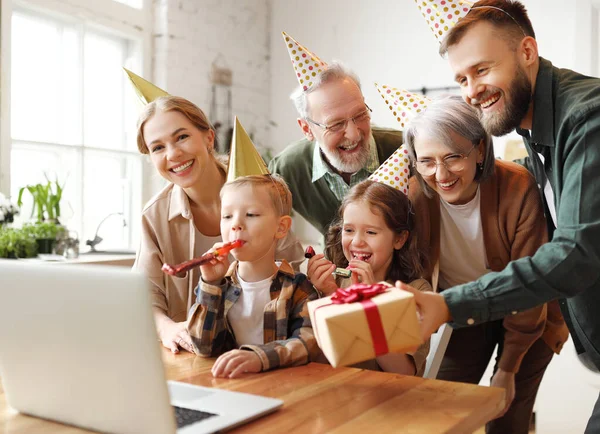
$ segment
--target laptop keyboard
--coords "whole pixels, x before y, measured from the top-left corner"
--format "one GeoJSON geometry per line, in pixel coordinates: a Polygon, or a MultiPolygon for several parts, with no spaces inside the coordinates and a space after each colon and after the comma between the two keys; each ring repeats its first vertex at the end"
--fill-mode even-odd
{"type": "Polygon", "coordinates": [[[173,406],[175,413],[177,428],[180,428],[217,415],[211,413],[179,407],[177,406],[173,406]]]}

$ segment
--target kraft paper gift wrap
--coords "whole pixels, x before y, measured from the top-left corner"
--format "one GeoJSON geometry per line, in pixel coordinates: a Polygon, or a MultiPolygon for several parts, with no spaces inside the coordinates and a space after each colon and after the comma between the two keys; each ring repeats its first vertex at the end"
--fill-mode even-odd
{"type": "MultiPolygon", "coordinates": [[[[312,301],[308,303],[309,314],[318,344],[326,357],[333,367],[350,365],[375,358],[377,354],[364,305],[360,302],[355,302],[343,304],[332,304],[332,296],[312,301]]],[[[377,308],[384,336],[380,337],[387,343],[388,352],[406,353],[416,350],[422,343],[416,309],[416,304],[412,294],[400,290],[385,283],[385,292],[370,298],[377,308]]]]}

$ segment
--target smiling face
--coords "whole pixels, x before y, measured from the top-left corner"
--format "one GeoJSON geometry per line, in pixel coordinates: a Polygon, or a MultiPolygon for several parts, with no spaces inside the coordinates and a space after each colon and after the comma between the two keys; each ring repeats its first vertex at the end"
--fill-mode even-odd
{"type": "Polygon", "coordinates": [[[194,126],[190,120],[180,112],[172,110],[168,111],[157,110],[155,114],[145,122],[143,129],[143,137],[149,152],[152,163],[160,175],[167,180],[183,188],[189,188],[198,185],[204,170],[212,157],[210,154],[214,145],[214,132],[210,130],[201,130],[194,126]]]}
{"type": "Polygon", "coordinates": [[[489,22],[481,22],[472,26],[458,42],[448,48],[448,61],[455,74],[455,79],[461,88],[464,100],[478,110],[482,123],[489,134],[496,136],[503,136],[518,127],[528,128],[531,115],[532,79],[528,77],[526,67],[531,65],[520,45],[513,51],[507,41],[498,36],[498,30],[489,22]]]}
{"type": "Polygon", "coordinates": [[[279,216],[274,207],[272,198],[267,190],[268,187],[247,184],[232,186],[224,185],[221,196],[221,221],[220,225],[223,242],[230,242],[239,239],[246,242],[243,246],[232,251],[233,256],[239,261],[254,262],[261,260],[273,261],[275,248],[277,241],[285,236],[287,232],[285,220],[291,218],[287,216],[279,216]]]}
{"type": "MultiPolygon", "coordinates": [[[[309,140],[316,140],[328,161],[335,170],[342,173],[353,173],[363,168],[367,161],[369,153],[369,143],[371,131],[369,114],[353,121],[349,120],[345,129],[338,132],[332,132],[301,118],[298,122],[309,140]]],[[[307,96],[310,119],[321,124],[330,126],[340,121],[368,112],[362,93],[358,85],[350,78],[329,80],[307,96]]]]}
{"type": "Polygon", "coordinates": [[[478,145],[475,150],[472,142],[451,130],[450,135],[454,145],[454,149],[450,148],[441,140],[424,132],[415,137],[414,146],[418,163],[438,162],[436,172],[430,176],[421,175],[424,181],[445,201],[452,204],[464,204],[472,200],[477,191],[478,184],[475,178],[477,171],[477,164],[483,161],[485,153],[483,144],[478,145]],[[445,161],[451,164],[452,160],[463,162],[463,168],[459,171],[450,171],[441,162],[445,161]],[[469,153],[467,159],[461,157],[469,153]]]}
{"type": "Polygon", "coordinates": [[[386,276],[392,261],[394,250],[402,248],[407,236],[399,236],[388,227],[382,215],[374,211],[368,202],[362,200],[347,204],[344,210],[342,232],[342,247],[344,255],[348,261],[355,259],[367,262],[371,265],[374,275],[386,276]]]}

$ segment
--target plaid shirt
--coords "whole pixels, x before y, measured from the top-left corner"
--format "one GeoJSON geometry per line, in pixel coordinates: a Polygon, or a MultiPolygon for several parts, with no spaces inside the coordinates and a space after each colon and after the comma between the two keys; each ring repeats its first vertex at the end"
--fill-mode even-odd
{"type": "Polygon", "coordinates": [[[324,160],[318,144],[314,147],[313,160],[313,166],[312,181],[313,183],[324,176],[329,187],[338,200],[342,201],[349,190],[355,185],[369,177],[379,166],[377,149],[373,135],[371,134],[368,144],[369,146],[369,152],[367,161],[365,167],[352,174],[350,180],[350,185],[347,184],[342,177],[331,168],[324,160]]]}
{"type": "MultiPolygon", "coordinates": [[[[307,302],[319,298],[318,293],[303,273],[294,274],[292,267],[284,260],[280,266],[270,287],[270,302],[264,307],[264,345],[244,345],[239,348],[253,351],[260,357],[263,372],[280,367],[303,365],[316,358],[320,351],[315,340],[307,308],[307,302]]],[[[197,300],[190,310],[188,317],[188,330],[192,338],[194,353],[206,357],[216,357],[232,349],[238,348],[233,331],[227,320],[227,314],[242,292],[237,273],[237,261],[230,266],[224,283],[219,286],[211,285],[201,281],[196,289],[197,300]]]]}

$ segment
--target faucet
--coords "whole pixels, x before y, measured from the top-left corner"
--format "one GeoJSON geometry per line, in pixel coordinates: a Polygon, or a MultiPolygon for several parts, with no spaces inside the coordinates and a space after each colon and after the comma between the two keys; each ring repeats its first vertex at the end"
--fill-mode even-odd
{"type": "Polygon", "coordinates": [[[97,251],[95,247],[97,245],[104,239],[98,235],[99,230],[103,223],[110,217],[114,215],[120,215],[122,219],[123,223],[123,227],[126,227],[127,225],[123,212],[115,212],[109,214],[101,220],[96,230],[93,240],[86,240],[86,245],[90,246],[93,253],[97,251]]]}

